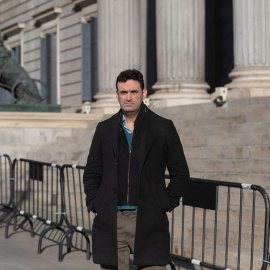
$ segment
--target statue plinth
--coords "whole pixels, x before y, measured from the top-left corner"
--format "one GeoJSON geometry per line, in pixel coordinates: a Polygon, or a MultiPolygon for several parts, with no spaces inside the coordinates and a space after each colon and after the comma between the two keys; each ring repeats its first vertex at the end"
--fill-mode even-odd
{"type": "Polygon", "coordinates": [[[57,113],[61,112],[61,105],[51,104],[0,104],[0,112],[48,112],[53,113],[51,112],[57,113]]]}

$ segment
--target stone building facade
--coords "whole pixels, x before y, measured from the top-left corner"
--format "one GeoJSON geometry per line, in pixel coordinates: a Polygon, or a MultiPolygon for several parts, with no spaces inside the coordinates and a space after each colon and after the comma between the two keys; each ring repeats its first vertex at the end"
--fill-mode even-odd
{"type": "MultiPolygon", "coordinates": [[[[84,111],[109,114],[117,110],[118,106],[115,97],[115,78],[122,69],[133,68],[141,70],[145,77],[151,106],[155,108],[206,102],[210,102],[209,88],[225,85],[229,90],[230,98],[237,98],[259,96],[269,96],[270,51],[269,18],[270,4],[268,0],[224,0],[218,1],[204,0],[56,0],[1,0],[0,5],[0,29],[6,47],[12,51],[12,55],[27,71],[31,77],[46,83],[49,93],[46,103],[60,104],[63,112],[77,112],[84,111]],[[230,57],[230,70],[222,69],[226,81],[211,79],[212,74],[219,72],[230,57]],[[230,17],[231,27],[224,28],[223,16],[230,17]],[[227,39],[226,32],[232,35],[231,39],[227,39]],[[219,49],[219,53],[213,59],[213,55],[219,49]],[[209,21],[211,11],[213,20],[209,21]],[[231,10],[226,13],[226,6],[231,10]],[[232,48],[227,57],[227,50],[232,48]],[[215,46],[219,39],[219,47],[215,46]],[[211,35],[212,29],[216,33],[211,35]]],[[[9,97],[6,91],[1,90],[1,103],[8,101],[9,97]]],[[[40,87],[41,94],[46,91],[41,83],[40,87]]]]}

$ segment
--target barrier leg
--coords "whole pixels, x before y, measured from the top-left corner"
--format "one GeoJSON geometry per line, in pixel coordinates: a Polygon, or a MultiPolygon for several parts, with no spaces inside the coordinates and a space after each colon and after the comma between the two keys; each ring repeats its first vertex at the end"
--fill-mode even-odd
{"type": "MultiPolygon", "coordinates": [[[[65,234],[64,235],[66,234],[65,230],[60,227],[58,227],[52,226],[54,227],[50,227],[42,231],[42,233],[40,235],[38,245],[38,249],[37,253],[40,254],[42,253],[42,241],[48,231],[49,232],[51,230],[56,229],[61,231],[65,234]]],[[[67,242],[68,248],[69,252],[70,250],[70,242],[68,238],[68,244],[67,242]]],[[[61,240],[63,237],[62,235],[61,240]]]]}
{"type": "Polygon", "coordinates": [[[172,270],[176,270],[175,264],[172,260],[170,263],[170,266],[172,270]]]}
{"type": "Polygon", "coordinates": [[[42,233],[40,235],[38,245],[38,252],[36,253],[41,254],[42,244],[42,240],[46,233],[51,230],[55,228],[54,227],[50,227],[42,231],[42,233]]]}
{"type": "Polygon", "coordinates": [[[29,217],[25,216],[24,217],[29,221],[31,229],[30,227],[30,232],[32,239],[34,237],[33,224],[29,217]]]}
{"type": "MultiPolygon", "coordinates": [[[[30,227],[30,231],[31,237],[34,237],[33,227],[33,223],[32,222],[27,216],[19,214],[15,214],[11,216],[8,220],[6,224],[5,231],[5,237],[7,240],[8,236],[8,228],[12,219],[15,219],[16,225],[17,223],[17,217],[20,216],[24,217],[29,223],[31,228],[30,227]]],[[[16,228],[17,227],[13,228],[16,229],[16,228]]]]}
{"type": "Polygon", "coordinates": [[[83,234],[86,240],[86,259],[89,260],[90,260],[90,241],[88,236],[84,233],[85,234],[83,234]]]}
{"type": "Polygon", "coordinates": [[[16,231],[17,225],[17,216],[15,216],[14,219],[13,227],[13,231],[16,231]]]}
{"type": "Polygon", "coordinates": [[[75,232],[73,231],[75,230],[70,230],[68,231],[61,237],[59,245],[59,255],[58,260],[60,263],[63,259],[63,253],[62,251],[63,247],[63,243],[66,237],[67,239],[67,253],[71,252],[71,248],[70,237],[69,239],[68,234],[75,232]]]}
{"type": "MultiPolygon", "coordinates": [[[[67,231],[61,238],[59,245],[59,261],[62,261],[63,259],[62,248],[63,250],[63,243],[66,237],[68,237],[69,234],[72,233],[76,232],[82,234],[84,237],[86,241],[86,259],[89,260],[90,260],[90,241],[88,236],[84,232],[76,231],[74,229],[70,229],[72,230],[67,231]]],[[[71,239],[67,238],[68,247],[68,251],[66,252],[70,252],[71,250],[70,246],[71,248],[70,240],[71,239]]]]}

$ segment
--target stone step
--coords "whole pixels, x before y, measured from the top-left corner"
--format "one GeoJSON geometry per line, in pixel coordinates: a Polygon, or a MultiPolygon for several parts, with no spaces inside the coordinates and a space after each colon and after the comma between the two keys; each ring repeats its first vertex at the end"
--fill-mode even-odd
{"type": "MultiPolygon", "coordinates": [[[[243,177],[244,181],[241,181],[240,175],[237,176],[240,178],[234,177],[236,178],[232,177],[230,178],[227,173],[224,173],[224,178],[222,179],[227,179],[226,182],[235,182],[253,185],[257,186],[257,189],[262,189],[266,194],[270,193],[269,176],[265,175],[264,176],[253,174],[249,175],[255,179],[259,179],[257,183],[254,179],[250,180],[247,178],[245,179],[244,175],[243,177]]],[[[207,174],[192,172],[191,175],[192,177],[202,179],[207,179],[221,181],[223,174],[219,174],[216,178],[216,174],[207,174]]],[[[250,194],[251,195],[247,196],[249,200],[246,201],[247,205],[251,205],[252,203],[251,198],[252,200],[252,195],[250,194]]],[[[260,206],[264,206],[264,202],[262,198],[259,199],[260,206]]],[[[258,194],[261,192],[257,190],[258,194]]],[[[257,195],[260,196],[261,198],[261,195],[257,195]]],[[[269,195],[268,196],[269,199],[269,195]]]]}
{"type": "Polygon", "coordinates": [[[238,115],[234,116],[228,116],[216,117],[205,118],[199,117],[195,119],[187,120],[183,118],[172,119],[175,125],[175,126],[180,127],[184,130],[185,129],[196,128],[208,126],[213,126],[211,127],[220,126],[237,125],[241,124],[246,123],[246,116],[242,115],[238,115]]]}
{"type": "Polygon", "coordinates": [[[231,101],[225,106],[221,107],[217,107],[213,106],[214,105],[210,103],[202,104],[196,104],[185,106],[174,107],[158,109],[155,110],[157,113],[163,115],[163,116],[174,120],[181,119],[189,120],[196,119],[206,119],[218,117],[242,115],[245,116],[254,114],[269,114],[270,102],[268,97],[265,101],[262,97],[256,101],[253,99],[247,99],[240,104],[236,105],[237,101],[231,101]]]}
{"type": "Polygon", "coordinates": [[[268,133],[257,134],[249,133],[244,133],[246,134],[236,135],[233,134],[229,135],[220,135],[206,136],[205,139],[205,144],[208,146],[217,146],[222,147],[222,146],[226,147],[235,146],[241,146],[262,145],[270,145],[270,134],[268,133]]]}
{"type": "Polygon", "coordinates": [[[191,172],[204,173],[210,172],[216,174],[220,173],[245,174],[249,173],[254,174],[269,174],[269,159],[230,159],[232,160],[224,159],[225,160],[219,159],[199,159],[201,160],[195,159],[188,159],[188,165],[191,172]]]}
{"type": "Polygon", "coordinates": [[[229,159],[270,159],[270,145],[252,145],[250,146],[241,146],[221,147],[217,146],[209,147],[185,147],[184,152],[187,159],[220,159],[224,160],[229,159]]]}
{"type": "Polygon", "coordinates": [[[193,137],[199,136],[216,135],[227,135],[236,134],[234,135],[251,133],[255,135],[256,134],[266,134],[270,133],[270,121],[268,122],[252,122],[239,124],[225,125],[214,126],[210,125],[201,126],[197,127],[195,126],[190,128],[184,127],[181,123],[176,126],[177,131],[178,131],[181,138],[190,136],[193,137]]]}
{"type": "Polygon", "coordinates": [[[215,172],[216,173],[209,172],[203,173],[192,171],[191,174],[192,177],[202,179],[206,179],[222,181],[230,182],[243,183],[257,185],[265,189],[265,190],[268,194],[270,191],[270,186],[269,177],[270,179],[269,173],[265,174],[259,174],[243,173],[239,174],[235,173],[226,173],[228,172],[223,173],[215,172]]]}
{"type": "Polygon", "coordinates": [[[223,115],[229,116],[238,115],[242,115],[247,116],[247,120],[251,115],[260,113],[261,114],[268,114],[269,112],[270,104],[264,103],[266,104],[254,104],[246,106],[229,106],[229,105],[225,108],[220,108],[222,109],[217,108],[216,110],[212,110],[212,115],[213,116],[209,115],[209,117],[214,117],[213,113],[214,113],[216,117],[225,116],[223,115]]]}
{"type": "Polygon", "coordinates": [[[17,127],[25,128],[29,127],[30,128],[87,128],[89,122],[94,121],[99,121],[103,118],[101,116],[92,114],[83,114],[61,113],[47,113],[25,112],[1,112],[0,117],[0,127],[9,128],[19,128],[17,127]]]}
{"type": "Polygon", "coordinates": [[[265,96],[263,97],[256,97],[248,98],[234,99],[230,99],[228,102],[228,106],[230,107],[234,107],[234,106],[238,107],[242,107],[246,106],[255,105],[270,104],[270,98],[269,96],[265,96]]]}
{"type": "MultiPolygon", "coordinates": [[[[217,159],[249,159],[251,156],[251,150],[249,146],[242,146],[236,147],[238,146],[225,147],[227,148],[215,146],[211,147],[205,147],[207,146],[203,147],[185,147],[184,150],[185,155],[188,160],[193,159],[217,159]]],[[[270,149],[270,145],[268,146],[263,149],[261,150],[267,152],[267,148],[269,147],[269,149],[270,149]]],[[[253,148],[252,151],[253,152],[255,157],[256,153],[256,148],[253,148]]],[[[257,151],[259,151],[261,146],[255,146],[257,147],[257,151]]],[[[269,150],[269,155],[270,157],[270,150],[269,150]]]]}
{"type": "Polygon", "coordinates": [[[181,141],[183,145],[184,149],[188,147],[233,147],[237,146],[238,147],[242,146],[265,145],[269,146],[270,144],[270,134],[268,133],[261,133],[257,134],[249,133],[245,133],[243,134],[220,135],[194,136],[185,136],[181,137],[181,141]]]}

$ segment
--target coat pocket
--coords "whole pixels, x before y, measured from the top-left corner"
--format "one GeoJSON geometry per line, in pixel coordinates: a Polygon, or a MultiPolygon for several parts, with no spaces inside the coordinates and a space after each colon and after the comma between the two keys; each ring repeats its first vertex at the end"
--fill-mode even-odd
{"type": "Polygon", "coordinates": [[[102,193],[100,189],[99,189],[94,200],[93,205],[94,210],[95,208],[96,213],[98,213],[100,208],[101,200],[101,196],[102,198],[101,193],[102,193]]]}
{"type": "Polygon", "coordinates": [[[163,214],[164,213],[168,212],[168,201],[166,193],[166,191],[163,191],[160,195],[161,209],[163,214]]]}

